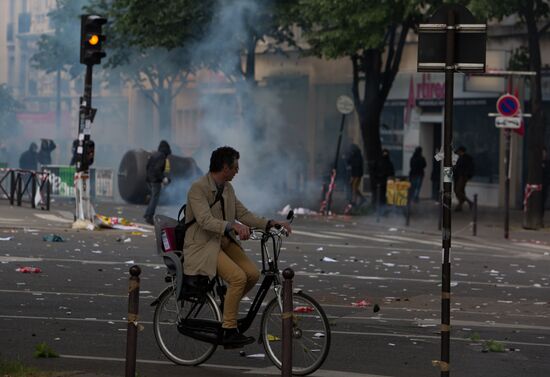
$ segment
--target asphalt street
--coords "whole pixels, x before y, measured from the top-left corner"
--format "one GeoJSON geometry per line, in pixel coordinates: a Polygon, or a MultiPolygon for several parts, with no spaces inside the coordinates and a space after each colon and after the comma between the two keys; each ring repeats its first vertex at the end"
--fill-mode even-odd
{"type": "MultiPolygon", "coordinates": [[[[152,228],[148,226],[140,234],[115,230],[77,231],[69,229],[72,217],[69,203],[54,203],[50,212],[13,207],[0,203],[0,238],[10,240],[0,241],[0,352],[3,357],[18,358],[45,369],[85,371],[115,376],[123,376],[126,343],[128,270],[134,263],[141,267],[140,323],[145,327],[138,335],[138,372],[141,377],[168,376],[199,376],[276,375],[281,373],[272,366],[261,345],[256,343],[246,347],[244,356],[237,350],[218,350],[205,365],[193,368],[176,366],[163,357],[155,342],[151,325],[153,310],[150,304],[164,288],[165,267],[156,252],[152,228]],[[44,341],[62,356],[54,359],[33,359],[34,346],[44,341]],[[44,242],[42,236],[53,233],[61,235],[66,242],[44,242]],[[25,266],[39,267],[42,273],[24,274],[15,270],[25,266]]],[[[319,301],[329,317],[333,335],[330,355],[316,376],[351,376],[416,377],[439,376],[439,370],[431,364],[440,357],[441,236],[436,229],[428,231],[380,222],[364,221],[360,218],[296,218],[293,235],[284,241],[279,267],[292,267],[296,272],[294,284],[319,301]],[[375,304],[380,306],[380,312],[372,311],[375,304]]],[[[490,236],[471,237],[463,232],[452,238],[451,375],[467,377],[548,376],[550,369],[550,275],[550,238],[506,240],[490,236]],[[506,352],[484,352],[486,341],[501,341],[506,352]]],[[[97,212],[139,220],[143,208],[124,205],[102,204],[97,212]]],[[[250,255],[259,262],[259,241],[248,241],[243,244],[250,255]]],[[[258,336],[258,317],[248,335],[258,336]]],[[[251,301],[241,304],[243,315],[251,301]]]]}

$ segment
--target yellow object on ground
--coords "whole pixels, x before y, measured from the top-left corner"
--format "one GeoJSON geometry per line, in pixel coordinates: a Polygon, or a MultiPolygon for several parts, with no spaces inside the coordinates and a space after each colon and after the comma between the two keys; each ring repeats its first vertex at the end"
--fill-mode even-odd
{"type": "Polygon", "coordinates": [[[393,180],[389,179],[387,182],[386,196],[386,200],[388,205],[402,206],[406,206],[408,201],[408,195],[409,189],[411,185],[409,181],[403,180],[393,180]]]}

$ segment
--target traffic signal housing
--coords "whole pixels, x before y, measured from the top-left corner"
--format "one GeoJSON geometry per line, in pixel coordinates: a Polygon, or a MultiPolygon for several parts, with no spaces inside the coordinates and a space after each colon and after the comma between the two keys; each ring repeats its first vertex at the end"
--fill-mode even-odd
{"type": "Polygon", "coordinates": [[[96,15],[81,15],[81,37],[80,60],[81,64],[91,65],[100,64],[102,58],[106,56],[106,54],[103,50],[103,43],[106,39],[105,35],[102,34],[102,27],[107,21],[107,19],[96,15]]]}
{"type": "Polygon", "coordinates": [[[92,165],[94,161],[95,151],[95,143],[90,139],[85,139],[83,142],[83,151],[81,157],[80,164],[77,164],[77,171],[84,171],[88,170],[91,165],[92,165]]]}

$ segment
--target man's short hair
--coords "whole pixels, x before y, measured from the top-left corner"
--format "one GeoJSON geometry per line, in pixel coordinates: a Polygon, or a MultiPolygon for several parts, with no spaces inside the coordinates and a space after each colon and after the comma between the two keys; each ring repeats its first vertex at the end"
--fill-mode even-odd
{"type": "Polygon", "coordinates": [[[240,158],[239,152],[232,148],[233,147],[226,146],[220,147],[213,151],[210,159],[210,163],[209,172],[218,172],[223,170],[224,164],[230,167],[234,162],[240,158]]]}
{"type": "Polygon", "coordinates": [[[466,152],[466,148],[463,146],[459,146],[456,151],[457,153],[460,152],[464,152],[464,153],[466,152]]]}

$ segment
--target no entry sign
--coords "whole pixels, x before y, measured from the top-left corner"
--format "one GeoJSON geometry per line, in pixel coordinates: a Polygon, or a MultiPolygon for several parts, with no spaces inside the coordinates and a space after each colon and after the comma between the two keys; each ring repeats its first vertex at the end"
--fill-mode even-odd
{"type": "Polygon", "coordinates": [[[498,98],[496,106],[499,114],[505,117],[513,117],[520,112],[520,104],[518,99],[516,96],[509,94],[505,94],[498,98]]]}

